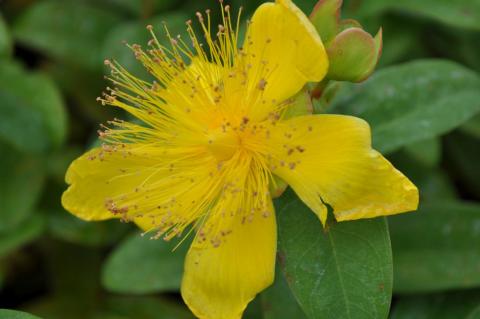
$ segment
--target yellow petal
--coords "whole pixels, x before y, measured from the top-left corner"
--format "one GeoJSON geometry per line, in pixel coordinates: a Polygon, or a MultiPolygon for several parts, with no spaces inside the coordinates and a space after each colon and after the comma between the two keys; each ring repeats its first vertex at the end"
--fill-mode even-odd
{"type": "Polygon", "coordinates": [[[274,268],[276,249],[276,222],[272,207],[272,213],[262,216],[257,216],[252,219],[245,219],[237,214],[233,219],[231,233],[226,235],[216,248],[209,240],[203,241],[201,236],[197,236],[188,253],[185,264],[185,270],[182,285],[182,295],[186,303],[196,316],[202,319],[239,319],[247,305],[255,296],[259,292],[266,288],[274,281],[274,268]]]}
{"type": "Polygon", "coordinates": [[[316,213],[324,225],[327,217],[327,209],[324,203],[331,205],[337,220],[341,221],[395,214],[415,210],[418,204],[418,190],[410,180],[397,170],[380,154],[371,148],[371,138],[369,124],[358,118],[339,115],[316,115],[293,118],[279,123],[271,133],[271,145],[279,145],[277,149],[272,151],[272,161],[273,173],[279,176],[289,184],[303,201],[316,213]]]}
{"type": "MultiPolygon", "coordinates": [[[[66,175],[66,181],[69,187],[64,193],[62,197],[62,204],[64,208],[76,216],[85,220],[104,220],[114,218],[123,218],[120,211],[118,215],[113,213],[108,209],[107,200],[134,192],[136,188],[148,177],[149,172],[141,169],[145,164],[153,166],[155,162],[151,162],[146,158],[140,158],[131,154],[127,156],[121,151],[113,152],[107,152],[100,148],[96,148],[86,153],[74,161],[70,166],[66,175]]],[[[129,217],[143,229],[147,230],[151,228],[151,219],[143,217],[129,217]]]]}
{"type": "Polygon", "coordinates": [[[244,61],[250,69],[248,69],[251,84],[251,89],[260,89],[264,91],[263,98],[267,100],[273,99],[280,102],[294,95],[309,81],[322,81],[328,69],[328,58],[321,40],[314,27],[304,13],[289,0],[277,0],[276,3],[265,3],[258,8],[253,16],[247,32],[247,36],[244,45],[245,57],[244,61]]]}
{"type": "Polygon", "coordinates": [[[120,193],[124,192],[126,188],[135,186],[124,183],[125,189],[118,189],[119,184],[115,183],[117,189],[112,189],[108,181],[115,176],[120,174],[119,169],[119,162],[117,158],[108,156],[106,160],[99,159],[105,155],[99,147],[86,153],[72,163],[69,168],[66,174],[66,181],[69,187],[62,197],[62,204],[66,210],[85,220],[103,220],[113,218],[113,214],[106,209],[105,200],[110,197],[115,193],[120,193]]]}

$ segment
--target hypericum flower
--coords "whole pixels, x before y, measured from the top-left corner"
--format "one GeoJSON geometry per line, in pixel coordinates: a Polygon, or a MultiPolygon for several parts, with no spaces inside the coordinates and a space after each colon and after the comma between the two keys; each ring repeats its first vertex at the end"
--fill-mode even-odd
{"type": "Polygon", "coordinates": [[[171,46],[162,46],[153,34],[147,51],[136,45],[132,46],[137,57],[157,80],[151,84],[133,76],[116,63],[105,61],[112,69],[111,80],[115,85],[101,98],[101,102],[124,109],[139,120],[132,122],[114,120],[99,133],[104,142],[103,147],[91,150],[71,164],[66,176],[69,187],[61,199],[65,208],[82,219],[99,220],[117,217],[134,222],[146,231],[168,240],[194,230],[195,236],[187,256],[181,290],[185,302],[199,318],[226,319],[240,318],[248,302],[273,282],[276,247],[276,221],[269,189],[274,175],[287,182],[325,225],[328,203],[338,221],[368,218],[413,210],[417,208],[418,192],[415,186],[376,151],[372,150],[369,125],[364,121],[355,117],[336,115],[312,115],[284,118],[293,97],[309,81],[320,82],[327,72],[328,62],[322,41],[306,16],[289,0],[279,0],[260,6],[250,21],[242,48],[237,49],[238,21],[233,26],[230,7],[222,5],[223,24],[212,30],[209,12],[205,16],[197,13],[205,38],[205,48],[197,38],[188,20],[187,27],[190,39],[169,37],[171,46]],[[217,33],[216,41],[211,33],[217,33]]]}

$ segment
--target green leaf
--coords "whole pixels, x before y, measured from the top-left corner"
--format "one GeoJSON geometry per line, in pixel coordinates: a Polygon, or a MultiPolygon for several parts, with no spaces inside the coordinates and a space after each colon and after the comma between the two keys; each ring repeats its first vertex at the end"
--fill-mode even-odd
{"type": "Polygon", "coordinates": [[[263,311],[263,319],[306,319],[305,315],[289,288],[284,275],[277,266],[275,280],[273,285],[266,290],[260,295],[263,311]]]}
{"type": "Polygon", "coordinates": [[[249,303],[243,314],[243,318],[254,319],[264,319],[262,307],[259,296],[255,298],[249,303]]]}
{"type": "Polygon", "coordinates": [[[465,122],[480,111],[480,79],[478,75],[465,67],[452,62],[440,60],[420,60],[386,68],[379,71],[364,83],[357,85],[345,85],[343,93],[339,93],[332,106],[331,112],[347,114],[363,118],[372,126],[373,146],[383,153],[388,153],[398,149],[403,146],[444,134],[465,122]]]}
{"type": "Polygon", "coordinates": [[[177,244],[173,242],[166,242],[161,239],[155,240],[150,239],[151,235],[147,234],[143,237],[138,232],[130,236],[118,246],[114,252],[109,256],[102,270],[102,284],[109,290],[114,292],[125,293],[142,294],[167,291],[179,291],[183,271],[183,265],[184,257],[189,246],[188,242],[184,242],[174,251],[172,251],[177,244]]]}
{"type": "Polygon", "coordinates": [[[438,201],[423,204],[417,212],[390,217],[389,220],[394,262],[394,291],[400,293],[425,292],[449,289],[474,287],[480,285],[480,278],[478,274],[478,266],[480,262],[480,252],[478,248],[480,244],[480,205],[472,203],[436,200],[438,201]]]}
{"type": "Polygon", "coordinates": [[[403,297],[400,298],[393,308],[390,319],[473,319],[476,317],[471,317],[471,314],[480,303],[480,293],[477,291],[463,291],[453,293],[434,295],[403,297]]]}
{"type": "Polygon", "coordinates": [[[35,153],[48,151],[61,145],[65,141],[67,126],[67,117],[64,105],[59,92],[53,82],[43,74],[26,72],[18,64],[0,63],[0,106],[0,138],[21,151],[27,153],[35,153]]]}
{"type": "Polygon", "coordinates": [[[0,319],[40,319],[40,318],[27,313],[22,312],[13,310],[1,309],[0,310],[0,319]]]}
{"type": "Polygon", "coordinates": [[[102,49],[103,56],[109,59],[114,59],[118,62],[131,73],[144,79],[149,76],[141,62],[136,59],[132,50],[127,47],[124,42],[131,44],[139,44],[146,49],[148,41],[151,39],[151,33],[145,28],[149,24],[153,26],[159,40],[165,45],[169,46],[169,40],[165,37],[164,22],[173,38],[179,34],[185,39],[187,39],[186,28],[185,22],[188,20],[188,16],[179,12],[177,13],[171,13],[167,15],[155,17],[146,21],[134,22],[129,22],[121,24],[111,30],[108,35],[102,49]]]}
{"type": "Polygon", "coordinates": [[[400,2],[395,0],[363,0],[361,4],[354,7],[352,1],[352,10],[348,13],[365,17],[366,16],[377,15],[386,11],[391,11],[406,12],[412,14],[423,16],[436,20],[451,26],[471,29],[480,30],[480,1],[476,0],[445,0],[441,1],[435,0],[424,0],[420,1],[414,0],[404,0],[400,2]]]}
{"type": "Polygon", "coordinates": [[[4,58],[2,57],[10,56],[12,52],[13,48],[13,46],[11,38],[6,24],[4,20],[2,15],[0,13],[0,57],[4,58]]]}
{"type": "Polygon", "coordinates": [[[479,167],[480,159],[480,139],[464,134],[457,133],[447,136],[446,141],[446,148],[448,152],[448,160],[452,172],[458,175],[459,179],[466,190],[480,200],[480,165],[479,167]]]}
{"type": "Polygon", "coordinates": [[[463,0],[443,1],[429,0],[425,1],[405,0],[400,4],[394,0],[390,0],[391,3],[390,8],[404,11],[409,11],[413,13],[422,15],[439,21],[452,26],[457,27],[472,28],[470,29],[480,30],[480,2],[477,0],[463,0]]]}
{"type": "Polygon", "coordinates": [[[319,220],[291,191],[276,201],[279,233],[279,260],[292,291],[308,318],[317,319],[344,319],[375,319],[386,318],[390,306],[392,282],[392,265],[390,244],[386,220],[382,218],[341,223],[329,222],[324,230],[319,220]]]}
{"type": "Polygon", "coordinates": [[[405,151],[416,160],[426,166],[430,167],[434,167],[438,165],[441,159],[441,142],[439,138],[431,138],[414,143],[406,146],[405,151]]]}
{"type": "Polygon", "coordinates": [[[43,187],[45,174],[39,159],[23,155],[0,143],[0,172],[0,204],[0,232],[4,232],[9,231],[17,226],[29,216],[33,211],[43,187]]]}
{"type": "Polygon", "coordinates": [[[127,224],[122,224],[119,220],[115,220],[99,222],[88,222],[80,219],[63,210],[54,210],[49,212],[49,221],[48,225],[50,231],[54,237],[73,243],[90,246],[101,246],[110,245],[118,241],[130,229],[127,224]]]}
{"type": "Polygon", "coordinates": [[[13,29],[14,37],[23,45],[39,50],[52,57],[92,69],[101,69],[104,59],[101,55],[101,47],[107,32],[121,20],[110,10],[104,9],[90,5],[84,1],[69,1],[47,0],[35,2],[24,12],[16,22],[13,29]]]}

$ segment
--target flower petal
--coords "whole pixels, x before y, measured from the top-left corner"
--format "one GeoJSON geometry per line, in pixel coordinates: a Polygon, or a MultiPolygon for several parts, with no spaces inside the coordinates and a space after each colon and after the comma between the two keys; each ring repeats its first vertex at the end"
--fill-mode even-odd
{"type": "MultiPolygon", "coordinates": [[[[112,211],[107,208],[106,201],[110,198],[114,198],[132,192],[145,180],[148,172],[144,171],[138,174],[125,174],[125,170],[140,172],[140,168],[145,165],[148,160],[144,158],[140,159],[136,156],[131,155],[127,156],[121,152],[106,152],[100,148],[96,148],[89,151],[74,161],[70,166],[66,175],[66,181],[69,187],[64,193],[62,197],[62,204],[64,208],[76,216],[85,220],[103,220],[122,217],[121,214],[115,215],[112,211]]],[[[148,221],[151,225],[151,220],[145,218],[137,217],[132,219],[144,230],[148,229],[148,221]]],[[[147,164],[153,166],[154,162],[147,164]]]]}
{"type": "Polygon", "coordinates": [[[202,319],[239,319],[247,305],[255,296],[259,292],[269,286],[274,281],[274,269],[276,249],[276,222],[272,207],[272,213],[264,216],[257,216],[250,220],[246,220],[238,214],[234,217],[231,233],[225,236],[224,240],[216,248],[209,241],[203,241],[197,236],[188,253],[185,264],[185,270],[182,285],[182,295],[186,303],[196,316],[202,319]]]}
{"type": "Polygon", "coordinates": [[[274,173],[287,182],[304,202],[316,213],[324,225],[327,217],[327,210],[325,203],[330,205],[337,220],[341,221],[395,214],[415,210],[418,204],[418,190],[410,180],[397,170],[379,153],[371,148],[371,138],[369,124],[358,118],[339,115],[315,115],[295,118],[278,123],[276,127],[271,133],[271,145],[282,145],[277,149],[272,151],[271,165],[274,173]]]}
{"type": "Polygon", "coordinates": [[[306,82],[313,81],[317,82],[323,80],[328,68],[328,58],[321,40],[314,27],[304,13],[289,0],[277,0],[276,3],[265,3],[258,8],[251,20],[244,45],[245,62],[249,68],[248,73],[255,78],[251,79],[253,89],[264,89],[263,98],[267,100],[273,99],[280,102],[294,95],[304,86],[306,82]]]}
{"type": "Polygon", "coordinates": [[[136,147],[126,145],[120,149],[114,149],[108,146],[92,149],[74,161],[70,166],[66,175],[66,181],[69,186],[62,196],[62,204],[64,208],[81,219],[88,220],[103,220],[115,218],[121,218],[127,222],[132,221],[145,231],[162,229],[162,223],[165,219],[165,210],[167,205],[169,211],[175,211],[178,218],[184,218],[185,213],[191,213],[190,207],[194,204],[187,205],[192,199],[191,194],[195,194],[200,189],[206,189],[206,177],[208,173],[208,163],[198,159],[202,166],[207,171],[200,170],[187,178],[180,178],[176,168],[162,165],[162,159],[170,163],[176,163],[175,158],[185,156],[181,153],[170,155],[167,150],[148,150],[145,145],[136,147]],[[178,198],[172,203],[172,194],[177,194],[178,198]],[[188,182],[189,178],[200,181],[196,183],[188,182]]]}

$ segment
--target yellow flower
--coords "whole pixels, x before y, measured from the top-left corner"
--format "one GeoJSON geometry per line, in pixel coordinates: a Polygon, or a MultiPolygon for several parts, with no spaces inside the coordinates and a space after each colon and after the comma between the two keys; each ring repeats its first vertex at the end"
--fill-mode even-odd
{"type": "Polygon", "coordinates": [[[338,115],[307,115],[288,119],[284,116],[291,103],[291,99],[308,81],[317,82],[323,80],[328,68],[328,60],[321,40],[309,20],[290,0],[278,0],[259,7],[249,24],[243,48],[237,50],[238,20],[233,26],[230,7],[222,5],[223,24],[212,30],[209,15],[197,14],[205,34],[206,50],[197,39],[189,21],[187,25],[190,39],[170,38],[171,44],[168,48],[160,45],[154,34],[148,51],[133,45],[136,56],[156,79],[155,83],[148,83],[133,76],[116,63],[105,61],[112,69],[113,88],[100,101],[123,109],[139,119],[135,123],[115,120],[99,134],[105,145],[87,153],[72,163],[65,177],[69,187],[62,197],[63,207],[84,220],[103,220],[115,217],[134,222],[145,231],[167,240],[193,230],[195,237],[185,261],[182,295],[188,306],[199,318],[216,319],[240,318],[247,304],[273,281],[276,246],[276,220],[269,190],[274,175],[287,182],[325,225],[327,214],[326,202],[330,205],[337,220],[340,221],[394,214],[417,209],[418,191],[414,185],[377,152],[372,150],[369,125],[361,119],[338,115]]]}

